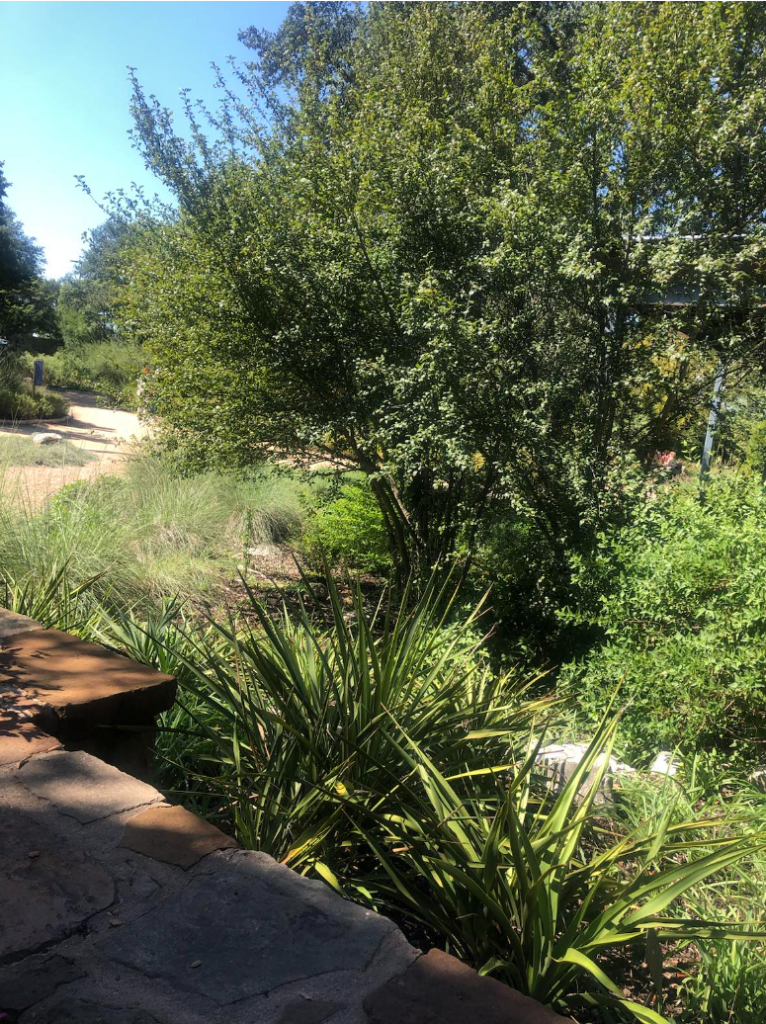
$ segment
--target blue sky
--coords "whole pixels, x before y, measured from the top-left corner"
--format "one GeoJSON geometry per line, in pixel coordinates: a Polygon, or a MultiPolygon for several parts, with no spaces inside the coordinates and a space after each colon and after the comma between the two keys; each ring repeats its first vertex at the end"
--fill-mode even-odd
{"type": "Polygon", "coordinates": [[[224,65],[227,55],[244,58],[249,53],[237,40],[237,30],[253,25],[274,30],[290,6],[287,2],[163,2],[96,2],[0,0],[0,159],[5,161],[4,174],[13,183],[6,199],[27,230],[45,248],[48,276],[62,276],[81,253],[81,234],[103,220],[103,213],[77,187],[73,175],[84,174],[96,197],[136,181],[152,193],[160,189],[129,142],[129,87],[126,66],[136,66],[141,83],[171,109],[179,109],[178,91],[186,86],[208,103],[216,100],[210,61],[224,65]]]}

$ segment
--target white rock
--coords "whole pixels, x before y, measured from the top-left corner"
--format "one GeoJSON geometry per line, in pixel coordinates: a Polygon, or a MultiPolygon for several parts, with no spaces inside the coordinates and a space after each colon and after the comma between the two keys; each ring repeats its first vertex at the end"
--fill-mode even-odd
{"type": "Polygon", "coordinates": [[[268,543],[261,543],[254,547],[247,548],[247,554],[254,558],[272,558],[280,554],[280,550],[278,546],[268,543]]]}
{"type": "MultiPolygon", "coordinates": [[[[536,762],[544,767],[552,792],[559,794],[574,773],[588,750],[588,744],[567,743],[569,744],[552,744],[541,748],[537,755],[536,762]]],[[[596,802],[604,803],[612,790],[614,777],[620,774],[631,774],[636,770],[632,767],[610,756],[608,766],[600,783],[596,802]]],[[[605,755],[601,753],[596,759],[593,767],[581,786],[580,796],[587,794],[594,783],[596,774],[603,764],[605,755]]]]}
{"type": "Polygon", "coordinates": [[[39,432],[32,435],[32,441],[39,445],[55,444],[63,440],[63,436],[61,434],[54,432],[39,432]]]}
{"type": "Polygon", "coordinates": [[[677,775],[677,760],[671,751],[660,751],[649,769],[650,773],[671,776],[677,775]]]}
{"type": "Polygon", "coordinates": [[[756,788],[762,792],[766,792],[766,767],[756,769],[750,775],[747,780],[756,788]]]}

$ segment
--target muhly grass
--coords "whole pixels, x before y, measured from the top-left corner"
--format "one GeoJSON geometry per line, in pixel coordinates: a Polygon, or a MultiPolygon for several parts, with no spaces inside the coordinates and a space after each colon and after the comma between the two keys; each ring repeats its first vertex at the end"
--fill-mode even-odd
{"type": "Polygon", "coordinates": [[[37,509],[0,479],[0,565],[13,579],[29,580],[49,578],[52,567],[66,565],[68,578],[75,583],[103,574],[95,590],[118,607],[168,596],[191,597],[203,595],[226,575],[232,576],[248,547],[262,543],[280,543],[301,530],[305,506],[304,493],[310,488],[295,477],[266,471],[246,477],[212,474],[182,478],[159,460],[140,458],[130,463],[123,477],[103,476],[66,485],[37,509]]]}

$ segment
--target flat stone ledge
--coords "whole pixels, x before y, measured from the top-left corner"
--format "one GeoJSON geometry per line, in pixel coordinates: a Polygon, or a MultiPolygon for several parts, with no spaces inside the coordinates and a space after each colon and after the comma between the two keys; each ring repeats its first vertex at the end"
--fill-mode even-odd
{"type": "Polygon", "coordinates": [[[342,1003],[302,998],[286,1005],[276,1024],[322,1024],[334,1015],[337,1011],[345,1009],[342,1003]]]}
{"type": "Polygon", "coordinates": [[[483,1024],[566,1024],[565,1018],[495,979],[480,976],[471,968],[447,953],[434,949],[416,961],[403,975],[388,982],[364,1000],[364,1008],[370,1024],[467,1024],[474,1021],[483,1024]]]}
{"type": "Polygon", "coordinates": [[[31,1010],[21,1018],[21,1024],[164,1024],[164,1022],[143,1010],[137,1008],[133,1009],[100,1003],[75,997],[69,997],[60,1001],[51,1008],[31,1010]]]}
{"type": "Polygon", "coordinates": [[[180,806],[154,806],[128,819],[119,845],[157,860],[176,865],[186,870],[211,853],[219,850],[237,848],[237,842],[213,825],[180,806]]]}
{"type": "Polygon", "coordinates": [[[11,967],[0,979],[0,1008],[5,1011],[21,1011],[41,1001],[51,995],[61,986],[85,977],[85,973],[75,964],[58,955],[47,956],[43,955],[30,958],[11,967]]]}
{"type": "Polygon", "coordinates": [[[75,818],[85,824],[144,805],[163,802],[163,797],[156,789],[81,751],[66,751],[62,750],[36,756],[22,765],[18,774],[19,780],[34,795],[47,800],[61,813],[75,818]]]}
{"type": "Polygon", "coordinates": [[[172,706],[177,685],[173,678],[123,656],[55,629],[39,629],[15,634],[6,638],[0,650],[0,688],[19,688],[46,706],[52,712],[46,718],[40,711],[42,727],[62,738],[81,736],[100,726],[143,724],[151,721],[156,715],[172,706]]]}
{"type": "Polygon", "coordinates": [[[40,823],[20,813],[4,811],[0,823],[0,906],[3,912],[0,927],[0,960],[38,951],[42,947],[63,939],[77,930],[92,916],[111,905],[114,899],[114,882],[110,875],[81,850],[72,847],[40,823]]]}
{"type": "Polygon", "coordinates": [[[222,1006],[267,993],[281,986],[336,972],[364,973],[386,937],[397,930],[391,921],[339,897],[325,883],[309,881],[262,854],[241,851],[211,874],[196,874],[188,886],[136,920],[101,937],[97,943],[102,955],[151,977],[159,977],[187,991],[196,992],[222,1006]]]}
{"type": "Polygon", "coordinates": [[[4,609],[0,607],[0,645],[5,640],[18,634],[44,629],[43,625],[27,616],[4,609]]]}
{"type": "Polygon", "coordinates": [[[38,753],[59,749],[62,745],[58,740],[42,730],[32,721],[12,709],[0,708],[0,766],[22,761],[38,753]]]}

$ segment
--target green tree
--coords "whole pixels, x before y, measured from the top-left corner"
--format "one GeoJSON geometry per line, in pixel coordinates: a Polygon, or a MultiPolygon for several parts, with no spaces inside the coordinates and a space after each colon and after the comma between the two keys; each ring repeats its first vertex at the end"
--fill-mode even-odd
{"type": "Polygon", "coordinates": [[[231,91],[207,138],[199,111],[187,100],[190,140],[175,134],[170,114],[134,80],[133,114],[145,160],[176,194],[180,212],[162,231],[152,230],[130,260],[131,321],[149,342],[155,359],[154,399],[169,439],[195,461],[251,462],[270,455],[322,453],[367,472],[403,567],[428,566],[461,545],[470,550],[488,503],[504,501],[532,520],[562,565],[567,544],[585,544],[625,505],[625,466],[647,457],[672,423],[703,405],[709,381],[672,356],[683,337],[704,358],[750,359],[760,342],[764,318],[758,307],[766,202],[765,12],[756,4],[495,4],[387,3],[364,8],[341,4],[294,5],[280,33],[244,32],[255,59],[240,73],[248,101],[231,91]]]}
{"type": "Polygon", "coordinates": [[[117,259],[120,249],[126,244],[131,228],[126,222],[115,218],[110,218],[89,233],[87,247],[75,270],[62,281],[57,306],[59,328],[65,345],[72,350],[85,345],[117,340],[116,311],[122,282],[117,266],[117,259]]]}
{"type": "Polygon", "coordinates": [[[23,341],[34,332],[56,332],[53,314],[55,298],[55,285],[42,279],[43,250],[24,232],[22,226],[6,201],[7,192],[10,185],[3,173],[3,163],[0,161],[0,337],[15,341],[23,341]]]}

